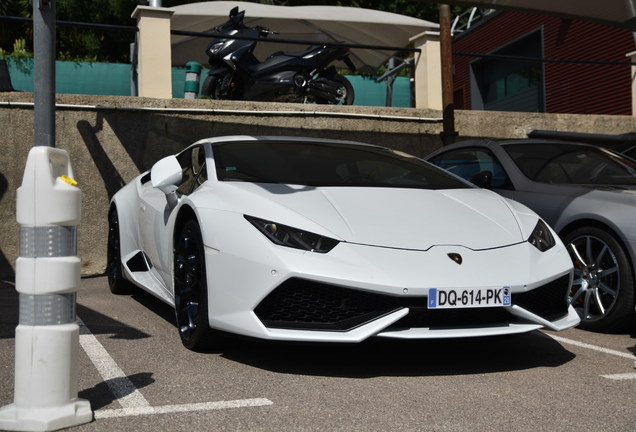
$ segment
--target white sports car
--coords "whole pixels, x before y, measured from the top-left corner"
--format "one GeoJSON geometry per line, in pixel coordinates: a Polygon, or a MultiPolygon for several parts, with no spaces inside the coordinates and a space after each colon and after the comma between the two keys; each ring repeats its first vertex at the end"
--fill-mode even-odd
{"type": "Polygon", "coordinates": [[[567,301],[573,273],[572,262],[561,240],[535,213],[520,204],[474,186],[460,178],[415,157],[385,148],[360,143],[303,138],[234,136],[200,140],[175,156],[166,157],[116,193],[110,206],[107,274],[113,293],[127,292],[131,282],[175,307],[178,330],[184,346],[197,350],[213,340],[212,329],[265,339],[337,342],[358,342],[373,336],[397,338],[447,338],[521,333],[543,328],[563,330],[579,324],[579,317],[567,301]]]}

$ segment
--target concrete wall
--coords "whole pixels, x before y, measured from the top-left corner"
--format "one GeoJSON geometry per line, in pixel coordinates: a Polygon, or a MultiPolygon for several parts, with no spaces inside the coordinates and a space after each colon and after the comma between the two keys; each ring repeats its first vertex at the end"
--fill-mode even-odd
{"type": "MultiPolygon", "coordinates": [[[[79,230],[78,253],[82,260],[82,275],[101,274],[105,266],[107,223],[106,218],[109,199],[120,187],[165,155],[175,153],[190,143],[205,137],[238,134],[307,136],[348,139],[384,145],[422,157],[441,146],[441,112],[417,109],[311,105],[171,99],[164,100],[122,97],[58,95],[56,113],[57,147],[69,151],[75,177],[82,191],[82,220],[79,230]]],[[[18,226],[15,220],[15,190],[20,186],[28,151],[33,144],[33,95],[29,93],[0,93],[0,203],[0,217],[3,223],[0,233],[0,278],[11,278],[18,253],[18,226]]],[[[460,135],[459,139],[478,137],[504,138],[525,136],[528,130],[535,129],[604,133],[624,133],[636,131],[636,119],[630,116],[589,116],[459,111],[456,115],[456,128],[460,135]]]]}

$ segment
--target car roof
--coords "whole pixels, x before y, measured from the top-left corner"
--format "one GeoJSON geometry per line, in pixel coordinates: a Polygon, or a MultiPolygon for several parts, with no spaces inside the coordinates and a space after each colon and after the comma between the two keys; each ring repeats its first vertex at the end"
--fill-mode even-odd
{"type": "Polygon", "coordinates": [[[241,135],[234,135],[230,136],[223,136],[206,138],[198,141],[192,145],[208,142],[214,146],[230,142],[261,141],[268,141],[310,143],[324,143],[345,144],[363,146],[367,147],[386,148],[382,146],[354,141],[311,137],[289,136],[263,136],[241,135]]]}
{"type": "Polygon", "coordinates": [[[519,138],[521,139],[476,139],[460,141],[456,143],[443,147],[434,152],[434,154],[445,152],[445,151],[457,148],[463,148],[473,146],[482,146],[487,147],[520,145],[531,144],[548,144],[558,146],[573,146],[602,149],[608,149],[598,145],[583,143],[568,141],[557,140],[539,139],[519,138]]]}

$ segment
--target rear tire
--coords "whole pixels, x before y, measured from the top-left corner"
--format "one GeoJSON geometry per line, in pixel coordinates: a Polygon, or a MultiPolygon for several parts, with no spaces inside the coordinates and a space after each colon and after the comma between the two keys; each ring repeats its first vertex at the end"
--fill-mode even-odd
{"type": "Polygon", "coordinates": [[[208,318],[208,298],[205,262],[203,243],[200,228],[196,220],[188,220],[183,226],[175,239],[174,254],[174,286],[176,321],[181,341],[186,348],[195,351],[203,350],[209,346],[211,331],[208,318]]]}
{"type": "Polygon", "coordinates": [[[111,292],[118,295],[130,293],[134,285],[129,281],[125,279],[122,272],[121,253],[120,240],[119,223],[117,209],[113,206],[109,212],[108,219],[108,227],[107,260],[106,271],[109,287],[111,292]]]}
{"type": "Polygon", "coordinates": [[[575,275],[570,297],[573,306],[581,318],[580,328],[601,332],[613,332],[625,329],[634,320],[634,308],[635,298],[634,277],[628,255],[616,238],[605,230],[595,227],[581,227],[566,235],[564,243],[568,246],[574,265],[575,275]],[[576,253],[572,248],[574,244],[576,253]]]}
{"type": "Polygon", "coordinates": [[[340,84],[339,94],[340,94],[339,102],[335,103],[323,98],[316,98],[316,103],[321,104],[349,105],[353,104],[355,97],[353,86],[347,78],[341,75],[336,74],[332,76],[328,77],[328,79],[337,83],[340,84]]]}

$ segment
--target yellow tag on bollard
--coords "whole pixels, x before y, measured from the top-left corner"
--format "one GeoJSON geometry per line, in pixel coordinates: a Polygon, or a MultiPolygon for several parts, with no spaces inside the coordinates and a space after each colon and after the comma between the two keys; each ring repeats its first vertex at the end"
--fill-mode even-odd
{"type": "Polygon", "coordinates": [[[72,178],[68,176],[64,175],[63,174],[60,178],[61,180],[70,185],[73,186],[77,187],[78,186],[78,182],[72,178]]]}

